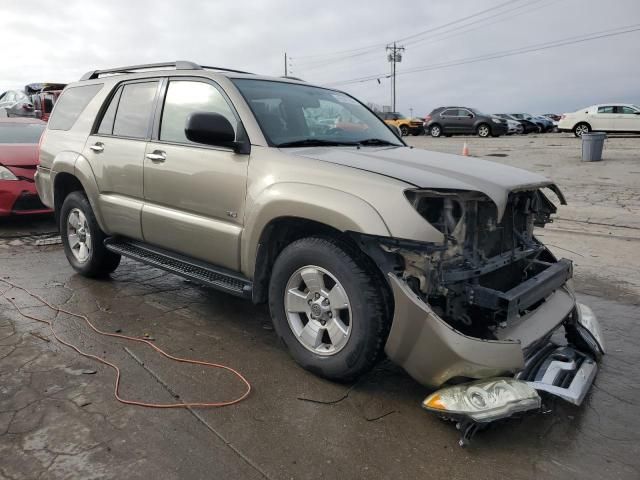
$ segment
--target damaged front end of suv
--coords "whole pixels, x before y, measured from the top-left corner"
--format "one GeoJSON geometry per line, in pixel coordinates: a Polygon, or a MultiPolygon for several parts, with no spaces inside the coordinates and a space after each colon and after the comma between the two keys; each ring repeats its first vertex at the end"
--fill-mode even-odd
{"type": "Polygon", "coordinates": [[[385,238],[367,239],[371,252],[374,243],[381,248],[375,259],[386,273],[394,295],[395,306],[394,319],[385,349],[388,356],[422,384],[435,388],[450,384],[426,398],[423,405],[426,409],[458,421],[463,428],[463,443],[467,441],[478,426],[542,406],[538,392],[547,392],[577,405],[581,403],[596,374],[596,362],[604,352],[601,334],[596,318],[588,307],[577,303],[569,283],[572,276],[571,260],[556,258],[534,234],[534,229],[550,222],[557,208],[544,193],[550,189],[563,204],[565,199],[554,184],[511,191],[503,204],[496,203],[484,193],[473,191],[414,189],[405,192],[408,201],[419,214],[442,234],[443,242],[426,243],[385,238]]]}

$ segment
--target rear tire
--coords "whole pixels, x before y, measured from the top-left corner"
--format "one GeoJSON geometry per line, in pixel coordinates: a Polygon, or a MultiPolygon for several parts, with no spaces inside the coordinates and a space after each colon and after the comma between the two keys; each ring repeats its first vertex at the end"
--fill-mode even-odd
{"type": "Polygon", "coordinates": [[[351,381],[371,369],[383,354],[383,349],[390,326],[390,313],[387,302],[389,297],[381,276],[372,262],[349,244],[333,238],[308,237],[296,241],[285,248],[275,261],[269,287],[269,304],[275,330],[293,358],[301,366],[319,376],[337,381],[351,381]]]}
{"type": "Polygon", "coordinates": [[[436,138],[441,136],[443,134],[441,126],[437,124],[433,125],[429,128],[429,133],[432,137],[436,138]]]}
{"type": "Polygon", "coordinates": [[[84,192],[74,191],[65,198],[60,213],[59,222],[59,228],[65,253],[70,264],[77,272],[87,277],[101,277],[110,274],[119,266],[121,256],[106,249],[104,245],[105,233],[100,229],[90,204],[84,192]]]}
{"type": "Polygon", "coordinates": [[[585,133],[589,133],[591,132],[591,128],[589,124],[585,122],[581,122],[576,125],[573,130],[574,135],[578,138],[582,138],[580,137],[585,133]]]}

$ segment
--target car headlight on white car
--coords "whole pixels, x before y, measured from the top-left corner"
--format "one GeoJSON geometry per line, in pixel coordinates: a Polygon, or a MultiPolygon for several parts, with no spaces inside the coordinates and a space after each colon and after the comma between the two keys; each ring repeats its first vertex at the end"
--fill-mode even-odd
{"type": "Polygon", "coordinates": [[[516,413],[540,408],[541,400],[536,390],[525,382],[511,378],[495,378],[491,379],[475,381],[470,383],[446,387],[433,393],[423,401],[423,407],[433,412],[452,417],[461,416],[477,422],[489,422],[502,418],[506,418],[516,413]]]}
{"type": "Polygon", "coordinates": [[[14,181],[19,179],[8,169],[6,167],[0,166],[0,180],[10,180],[14,181]]]}

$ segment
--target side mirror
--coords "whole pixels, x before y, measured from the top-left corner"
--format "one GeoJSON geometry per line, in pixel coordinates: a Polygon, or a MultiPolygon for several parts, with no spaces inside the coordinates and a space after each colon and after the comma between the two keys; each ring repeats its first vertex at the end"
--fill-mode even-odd
{"type": "Polygon", "coordinates": [[[469,118],[473,118],[473,114],[470,113],[466,116],[469,118]]]}
{"type": "Polygon", "coordinates": [[[185,135],[188,140],[198,143],[215,146],[221,146],[231,148],[238,153],[243,153],[242,148],[246,142],[235,142],[236,136],[233,127],[227,118],[220,114],[211,112],[193,112],[187,118],[185,128],[185,135]]]}

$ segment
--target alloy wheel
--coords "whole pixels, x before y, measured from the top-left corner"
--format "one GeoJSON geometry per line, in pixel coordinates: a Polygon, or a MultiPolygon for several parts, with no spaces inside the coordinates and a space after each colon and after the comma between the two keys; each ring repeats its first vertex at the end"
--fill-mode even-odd
{"type": "Polygon", "coordinates": [[[481,125],[478,130],[478,135],[481,137],[487,137],[490,135],[490,131],[489,127],[485,125],[481,125]]]}
{"type": "Polygon", "coordinates": [[[309,265],[300,268],[293,273],[286,284],[284,303],[288,324],[298,342],[313,353],[324,356],[336,354],[346,346],[352,330],[352,318],[350,302],[345,290],[336,277],[322,267],[309,265]]]}
{"type": "Polygon", "coordinates": [[[576,135],[579,137],[586,133],[589,133],[589,129],[587,125],[581,124],[583,125],[578,125],[575,130],[576,135]]]}
{"type": "Polygon", "coordinates": [[[69,213],[67,220],[67,239],[72,253],[78,262],[84,263],[90,258],[92,249],[92,241],[91,234],[87,219],[83,212],[77,208],[73,208],[69,213]]]}

